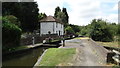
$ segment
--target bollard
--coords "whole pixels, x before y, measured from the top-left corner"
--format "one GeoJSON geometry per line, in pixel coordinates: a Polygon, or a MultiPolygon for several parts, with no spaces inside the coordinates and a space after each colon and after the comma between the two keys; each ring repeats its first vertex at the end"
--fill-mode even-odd
{"type": "Polygon", "coordinates": [[[35,43],[35,40],[33,36],[32,38],[32,45],[36,44],[35,43]]]}

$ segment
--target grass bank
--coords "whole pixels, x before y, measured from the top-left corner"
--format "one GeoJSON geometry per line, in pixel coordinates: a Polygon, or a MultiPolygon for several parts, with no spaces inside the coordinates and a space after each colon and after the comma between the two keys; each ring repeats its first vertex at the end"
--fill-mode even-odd
{"type": "Polygon", "coordinates": [[[74,54],[75,56],[76,50],[75,48],[68,48],[70,49],[64,48],[50,48],[50,50],[49,48],[43,57],[39,65],[40,66],[67,66],[69,62],[71,62],[73,58],[74,54]]]}
{"type": "Polygon", "coordinates": [[[105,46],[118,48],[119,46],[118,42],[101,42],[95,41],[99,44],[105,46]]]}
{"type": "Polygon", "coordinates": [[[76,37],[78,38],[74,38],[77,39],[91,39],[88,37],[76,37]]]}

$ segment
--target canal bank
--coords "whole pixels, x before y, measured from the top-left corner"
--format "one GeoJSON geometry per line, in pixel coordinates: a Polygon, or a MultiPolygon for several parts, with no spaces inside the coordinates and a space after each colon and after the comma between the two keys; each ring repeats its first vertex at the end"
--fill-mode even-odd
{"type": "Polygon", "coordinates": [[[13,67],[18,66],[28,66],[32,68],[37,61],[38,59],[46,49],[51,48],[56,48],[62,45],[58,44],[43,44],[39,43],[41,44],[29,45],[27,46],[28,48],[23,49],[11,52],[7,53],[2,55],[3,59],[2,64],[3,68],[7,66],[15,66],[13,67]]]}
{"type": "MultiPolygon", "coordinates": [[[[3,67],[1,68],[8,67],[14,67],[12,68],[21,67],[25,67],[23,66],[31,68],[34,66],[38,59],[43,53],[46,49],[51,48],[57,48],[61,46],[62,45],[57,43],[61,43],[61,40],[57,40],[59,41],[55,41],[51,43],[42,43],[31,45],[27,45],[27,48],[21,49],[16,51],[10,52],[3,54],[2,53],[3,60],[2,61],[2,65],[3,67]]],[[[73,39],[71,38],[67,38],[64,40],[73,39]]]]}
{"type": "MultiPolygon", "coordinates": [[[[76,39],[73,39],[65,41],[65,47],[55,48],[57,49],[52,48],[54,49],[50,48],[52,49],[47,49],[47,53],[46,51],[45,53],[38,61],[34,67],[37,68],[35,67],[44,66],[106,66],[106,61],[107,49],[106,49],[102,46],[99,45],[91,39],[87,38],[83,39],[79,38],[74,38],[76,39]],[[68,55],[66,59],[65,58],[66,54],[63,54],[68,51],[64,51],[64,50],[71,49],[71,48],[76,49],[75,53],[71,53],[73,54],[73,56],[68,55]],[[72,57],[72,58],[68,60],[68,62],[65,63],[65,60],[66,62],[68,58],[68,57],[72,57]]],[[[69,51],[68,52],[73,51],[71,50],[69,51]]],[[[70,54],[70,53],[66,53],[69,54],[70,54]]]]}

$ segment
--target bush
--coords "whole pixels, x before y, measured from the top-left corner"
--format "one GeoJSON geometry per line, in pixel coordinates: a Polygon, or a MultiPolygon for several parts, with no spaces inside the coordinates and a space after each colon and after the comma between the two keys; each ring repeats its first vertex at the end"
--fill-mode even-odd
{"type": "Polygon", "coordinates": [[[18,21],[18,18],[12,15],[6,15],[8,16],[4,16],[3,19],[5,19],[9,21],[9,22],[14,24],[18,26],[20,26],[20,21],[18,21]]]}
{"type": "Polygon", "coordinates": [[[113,41],[113,35],[109,28],[108,29],[108,25],[106,21],[100,19],[99,21],[99,19],[94,22],[93,20],[92,25],[93,26],[90,34],[90,36],[91,38],[96,41],[109,42],[113,41]]]}
{"type": "Polygon", "coordinates": [[[65,29],[67,35],[75,34],[74,30],[69,26],[68,25],[65,29]]]}
{"type": "Polygon", "coordinates": [[[8,20],[3,18],[2,21],[2,42],[3,48],[10,48],[20,45],[21,31],[21,29],[17,26],[14,24],[9,22],[11,21],[8,20]]]}

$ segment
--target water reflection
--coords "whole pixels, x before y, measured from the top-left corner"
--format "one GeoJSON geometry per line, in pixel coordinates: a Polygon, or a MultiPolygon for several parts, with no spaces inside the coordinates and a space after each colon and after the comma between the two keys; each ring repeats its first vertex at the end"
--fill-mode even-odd
{"type": "Polygon", "coordinates": [[[3,66],[34,66],[34,65],[39,57],[40,57],[45,49],[48,49],[44,47],[40,47],[40,48],[33,49],[25,52],[12,55],[4,56],[3,57],[3,63],[2,61],[3,66]]]}

